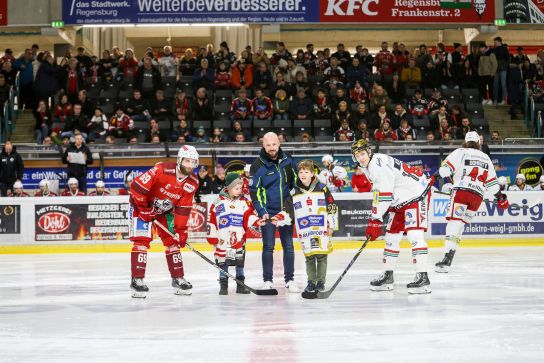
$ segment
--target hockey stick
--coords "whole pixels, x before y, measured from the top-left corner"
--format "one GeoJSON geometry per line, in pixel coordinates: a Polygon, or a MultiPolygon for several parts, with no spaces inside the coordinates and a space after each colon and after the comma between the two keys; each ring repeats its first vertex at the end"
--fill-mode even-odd
{"type": "Polygon", "coordinates": [[[352,259],[348,265],[330,289],[326,291],[321,292],[321,291],[318,292],[314,291],[310,292],[306,292],[306,291],[301,294],[303,298],[308,299],[325,299],[329,297],[335,289],[351,267],[355,262],[366,246],[369,241],[369,238],[367,238],[361,247],[352,259]]]}
{"type": "MultiPolygon", "coordinates": [[[[254,289],[250,287],[241,281],[231,274],[224,270],[200,252],[195,249],[188,243],[185,245],[193,252],[206,261],[206,262],[214,267],[230,278],[237,282],[238,284],[243,286],[253,293],[257,295],[268,295],[266,296],[274,295],[278,295],[278,291],[275,289],[254,289]]],[[[170,235],[171,237],[175,239],[175,235],[166,227],[163,224],[156,220],[153,220],[154,224],[170,235]]]]}

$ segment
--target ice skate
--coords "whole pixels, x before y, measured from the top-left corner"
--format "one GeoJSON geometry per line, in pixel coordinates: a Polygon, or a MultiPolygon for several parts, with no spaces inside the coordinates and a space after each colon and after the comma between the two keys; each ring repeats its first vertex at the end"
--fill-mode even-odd
{"type": "Polygon", "coordinates": [[[173,278],[172,281],[172,286],[175,290],[175,294],[178,295],[192,295],[192,290],[191,292],[192,287],[191,283],[186,280],[183,278],[173,278]]]}
{"type": "Polygon", "coordinates": [[[456,251],[454,250],[450,250],[450,251],[446,253],[442,261],[436,263],[435,266],[435,271],[439,273],[448,273],[454,256],[456,251]]]}
{"type": "Polygon", "coordinates": [[[300,289],[297,286],[293,280],[290,280],[286,282],[285,286],[289,294],[290,293],[300,293],[300,289]]]}
{"type": "MultiPolygon", "coordinates": [[[[237,284],[236,293],[239,294],[250,294],[250,290],[248,289],[244,286],[240,284],[237,284]]],[[[245,277],[241,276],[243,277],[238,277],[236,278],[242,282],[245,282],[245,277]]]]}
{"type": "Polygon", "coordinates": [[[431,293],[430,282],[428,278],[427,272],[417,272],[414,281],[408,284],[407,283],[408,292],[411,294],[426,294],[431,293]]]}
{"type": "Polygon", "coordinates": [[[226,278],[221,278],[219,279],[220,287],[219,295],[228,295],[228,279],[226,278]]]}
{"type": "Polygon", "coordinates": [[[370,282],[370,290],[373,291],[390,291],[394,289],[394,284],[393,271],[386,271],[383,273],[378,277],[370,282]]]}
{"type": "Polygon", "coordinates": [[[130,287],[133,292],[132,293],[132,297],[135,298],[146,298],[146,295],[149,290],[149,289],[145,284],[142,278],[132,278],[131,282],[130,287]]]}

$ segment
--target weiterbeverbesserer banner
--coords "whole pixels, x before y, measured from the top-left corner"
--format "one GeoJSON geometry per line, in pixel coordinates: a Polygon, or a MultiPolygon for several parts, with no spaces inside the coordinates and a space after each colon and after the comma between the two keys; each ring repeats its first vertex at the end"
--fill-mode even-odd
{"type": "Polygon", "coordinates": [[[39,205],[35,205],[35,237],[36,241],[57,241],[80,240],[125,240],[129,238],[128,213],[129,203],[76,204],[60,204],[39,205]]]}

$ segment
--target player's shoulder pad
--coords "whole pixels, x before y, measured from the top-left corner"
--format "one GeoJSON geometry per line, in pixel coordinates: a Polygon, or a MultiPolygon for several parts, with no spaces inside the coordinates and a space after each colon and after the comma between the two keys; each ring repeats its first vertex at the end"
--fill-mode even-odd
{"type": "Polygon", "coordinates": [[[164,174],[171,175],[176,175],[176,170],[177,164],[172,162],[160,162],[155,165],[158,166],[160,171],[164,174]]]}
{"type": "Polygon", "coordinates": [[[198,187],[199,186],[199,182],[196,176],[192,174],[189,176],[188,176],[187,180],[190,181],[198,187]]]}

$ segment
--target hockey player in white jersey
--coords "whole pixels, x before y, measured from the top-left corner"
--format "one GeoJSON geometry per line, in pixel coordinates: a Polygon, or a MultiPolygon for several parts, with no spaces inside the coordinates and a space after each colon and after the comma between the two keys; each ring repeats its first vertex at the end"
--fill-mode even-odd
{"type": "Polygon", "coordinates": [[[337,161],[333,159],[332,155],[324,155],[322,158],[322,162],[324,169],[319,173],[318,178],[320,183],[324,185],[328,188],[330,192],[341,192],[343,187],[346,185],[347,173],[346,169],[341,166],[337,165],[337,161]]]}
{"type": "Polygon", "coordinates": [[[507,209],[509,205],[506,195],[501,193],[493,164],[488,155],[480,151],[480,139],[477,132],[471,131],[466,134],[463,146],[449,154],[444,161],[438,172],[441,178],[451,178],[453,182],[453,188],[451,193],[446,217],[447,221],[445,241],[445,255],[442,261],[436,263],[436,272],[448,272],[466,223],[469,224],[481,205],[486,191],[496,196],[498,208],[507,209]]]}
{"type": "Polygon", "coordinates": [[[515,184],[509,186],[508,191],[532,191],[533,189],[530,185],[526,184],[526,178],[524,174],[521,173],[516,175],[515,184]]]}
{"type": "Polygon", "coordinates": [[[401,161],[390,156],[373,152],[369,144],[364,140],[358,140],[352,146],[352,152],[354,159],[364,168],[369,180],[373,183],[374,197],[371,215],[365,235],[372,241],[382,235],[384,214],[389,213],[389,218],[386,230],[383,258],[385,272],[371,282],[370,289],[374,291],[384,291],[393,290],[393,273],[400,250],[400,242],[405,232],[412,246],[412,254],[416,272],[415,280],[407,285],[409,293],[431,293],[427,270],[427,263],[428,249],[424,236],[428,223],[428,206],[432,181],[420,170],[410,166],[401,161]]]}

